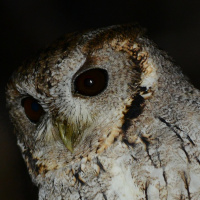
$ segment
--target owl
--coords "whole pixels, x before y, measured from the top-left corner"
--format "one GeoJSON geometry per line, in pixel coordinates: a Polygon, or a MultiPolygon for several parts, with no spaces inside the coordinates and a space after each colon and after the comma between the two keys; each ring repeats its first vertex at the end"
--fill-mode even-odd
{"type": "Polygon", "coordinates": [[[15,127],[18,143],[32,180],[39,187],[39,200],[163,200],[200,200],[200,91],[194,88],[178,67],[174,65],[170,58],[145,36],[143,29],[136,25],[116,25],[109,27],[77,33],[68,34],[34,57],[27,61],[14,72],[7,85],[7,104],[11,120],[15,127]]]}

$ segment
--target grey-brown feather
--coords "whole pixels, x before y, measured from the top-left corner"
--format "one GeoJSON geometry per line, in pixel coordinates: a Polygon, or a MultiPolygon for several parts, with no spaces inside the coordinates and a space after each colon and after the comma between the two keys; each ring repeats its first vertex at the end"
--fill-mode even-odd
{"type": "Polygon", "coordinates": [[[7,103],[12,121],[17,131],[18,142],[33,181],[39,188],[39,199],[107,199],[111,200],[126,199],[181,199],[196,200],[200,198],[200,92],[191,85],[178,67],[173,64],[168,56],[157,48],[150,40],[146,38],[138,27],[129,25],[104,28],[78,34],[70,34],[60,40],[33,60],[27,62],[14,73],[8,84],[7,95],[7,103]],[[92,68],[102,68],[107,70],[109,76],[108,85],[105,91],[96,96],[89,97],[73,94],[73,82],[75,77],[83,71],[92,68]],[[64,146],[54,122],[57,118],[62,121],[67,120],[70,125],[80,129],[80,137],[72,153],[64,146]],[[46,113],[36,125],[29,121],[20,102],[27,94],[38,100],[46,113]]]}

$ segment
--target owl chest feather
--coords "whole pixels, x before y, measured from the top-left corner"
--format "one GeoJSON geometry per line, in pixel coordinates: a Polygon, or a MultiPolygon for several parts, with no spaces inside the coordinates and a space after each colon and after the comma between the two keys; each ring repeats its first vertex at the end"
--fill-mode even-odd
{"type": "Polygon", "coordinates": [[[69,167],[63,168],[53,171],[48,172],[44,177],[38,176],[36,182],[40,183],[40,199],[99,199],[120,200],[133,199],[137,200],[144,199],[190,199],[198,199],[200,196],[200,187],[199,183],[200,177],[200,169],[197,157],[198,153],[197,149],[199,144],[197,139],[193,145],[194,136],[199,132],[199,127],[195,123],[190,124],[190,131],[187,133],[188,137],[183,133],[185,121],[180,121],[175,125],[170,117],[175,115],[168,114],[167,120],[161,117],[150,117],[152,112],[148,113],[148,103],[143,113],[136,121],[134,127],[130,127],[127,131],[127,136],[116,141],[107,149],[102,153],[93,155],[90,159],[84,158],[79,162],[75,163],[69,167]],[[134,141],[130,139],[134,135],[134,141]],[[145,123],[150,125],[143,126],[145,123]],[[176,128],[179,126],[183,129],[176,128]]]}
{"type": "Polygon", "coordinates": [[[101,155],[96,156],[90,161],[80,163],[71,167],[71,169],[61,169],[54,172],[48,175],[47,173],[44,179],[38,176],[37,181],[42,181],[40,192],[40,199],[96,199],[96,200],[105,199],[117,200],[124,199],[130,200],[135,199],[140,199],[145,196],[144,191],[139,188],[137,180],[133,177],[133,173],[132,162],[135,162],[129,153],[129,149],[125,143],[121,143],[119,140],[116,145],[112,148],[108,149],[107,153],[101,155]],[[108,152],[109,158],[108,160],[107,154],[108,152]]]}

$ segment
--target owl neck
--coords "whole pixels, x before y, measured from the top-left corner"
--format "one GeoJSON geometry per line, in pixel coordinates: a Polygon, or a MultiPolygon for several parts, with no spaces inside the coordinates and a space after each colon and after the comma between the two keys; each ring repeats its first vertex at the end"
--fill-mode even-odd
{"type": "Polygon", "coordinates": [[[158,140],[164,140],[168,141],[175,138],[179,141],[178,143],[182,149],[184,147],[189,143],[193,146],[197,145],[192,141],[196,138],[200,130],[199,126],[200,120],[200,109],[199,105],[200,99],[200,92],[191,85],[186,77],[182,73],[178,67],[173,64],[170,60],[163,52],[148,47],[148,45],[143,48],[144,53],[148,56],[141,66],[143,68],[143,72],[141,80],[141,90],[135,98],[129,110],[126,114],[123,128],[125,141],[131,144],[137,143],[139,141],[146,145],[154,144],[158,140]]]}

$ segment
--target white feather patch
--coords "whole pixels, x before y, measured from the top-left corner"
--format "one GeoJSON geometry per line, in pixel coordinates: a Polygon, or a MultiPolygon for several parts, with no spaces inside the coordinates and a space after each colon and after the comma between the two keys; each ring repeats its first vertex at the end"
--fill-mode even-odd
{"type": "Polygon", "coordinates": [[[144,194],[134,183],[134,179],[131,174],[130,167],[126,166],[125,165],[122,158],[121,160],[120,158],[116,160],[115,161],[111,170],[111,174],[113,174],[113,179],[112,179],[110,188],[111,189],[107,190],[118,195],[119,199],[124,200],[124,199],[129,200],[138,199],[138,197],[144,198],[144,194]]]}

